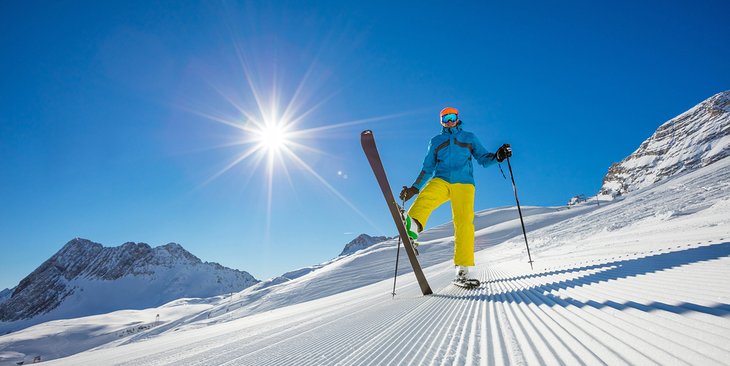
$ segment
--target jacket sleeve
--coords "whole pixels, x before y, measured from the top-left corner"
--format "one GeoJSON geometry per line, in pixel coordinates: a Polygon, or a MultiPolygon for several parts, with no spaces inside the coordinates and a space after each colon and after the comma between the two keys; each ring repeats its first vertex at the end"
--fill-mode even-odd
{"type": "Polygon", "coordinates": [[[413,187],[418,188],[419,192],[432,176],[434,171],[436,167],[437,162],[436,157],[435,147],[432,139],[429,143],[428,150],[427,154],[424,160],[422,169],[417,178],[413,184],[413,187]]]}
{"type": "Polygon", "coordinates": [[[476,136],[472,135],[472,155],[481,166],[486,167],[490,166],[497,162],[495,154],[487,151],[485,147],[479,141],[476,136]]]}

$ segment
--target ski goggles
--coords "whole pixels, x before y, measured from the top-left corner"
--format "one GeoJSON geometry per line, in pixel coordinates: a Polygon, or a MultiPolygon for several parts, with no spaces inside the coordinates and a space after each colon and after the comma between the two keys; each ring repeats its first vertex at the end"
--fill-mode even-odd
{"type": "Polygon", "coordinates": [[[458,115],[454,113],[449,113],[451,114],[446,114],[441,117],[441,122],[445,124],[446,123],[456,122],[458,119],[458,115]]]}

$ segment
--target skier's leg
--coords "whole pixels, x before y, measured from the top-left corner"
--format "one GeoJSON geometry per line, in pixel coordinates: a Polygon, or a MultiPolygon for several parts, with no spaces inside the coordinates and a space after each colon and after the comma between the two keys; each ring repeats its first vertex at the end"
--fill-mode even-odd
{"type": "Polygon", "coordinates": [[[450,196],[449,184],[445,181],[439,178],[435,178],[430,180],[417,196],[413,204],[407,214],[421,225],[421,229],[425,228],[428,219],[432,211],[447,201],[450,196]]]}
{"type": "Polygon", "coordinates": [[[475,187],[471,184],[462,184],[459,183],[451,185],[451,197],[452,213],[454,221],[455,239],[454,262],[455,266],[474,266],[474,201],[475,187]]]}

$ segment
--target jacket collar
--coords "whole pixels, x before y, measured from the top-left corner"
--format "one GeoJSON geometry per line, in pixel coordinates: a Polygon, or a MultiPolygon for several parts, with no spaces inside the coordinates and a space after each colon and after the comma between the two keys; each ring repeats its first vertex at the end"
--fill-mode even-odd
{"type": "Polygon", "coordinates": [[[457,126],[449,128],[445,127],[442,128],[442,134],[449,135],[454,135],[462,131],[462,123],[459,123],[457,126]]]}

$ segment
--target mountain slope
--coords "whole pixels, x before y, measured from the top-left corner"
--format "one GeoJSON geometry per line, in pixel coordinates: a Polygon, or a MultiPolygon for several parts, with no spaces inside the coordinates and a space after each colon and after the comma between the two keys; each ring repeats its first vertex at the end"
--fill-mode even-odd
{"type": "Polygon", "coordinates": [[[177,244],[172,243],[155,248],[143,243],[126,243],[122,246],[110,248],[79,238],[70,241],[60,250],[19,283],[8,300],[0,304],[0,333],[14,330],[24,326],[49,320],[104,313],[121,309],[139,309],[161,305],[171,300],[184,297],[208,297],[224,293],[236,292],[259,282],[248,273],[226,268],[214,263],[205,263],[177,244]]]}
{"type": "Polygon", "coordinates": [[[643,188],[676,174],[689,172],[713,163],[730,155],[730,90],[713,96],[687,111],[661,125],[651,137],[642,143],[638,149],[622,161],[611,166],[608,171],[599,194],[600,198],[607,199],[622,195],[628,192],[643,188]]]}

